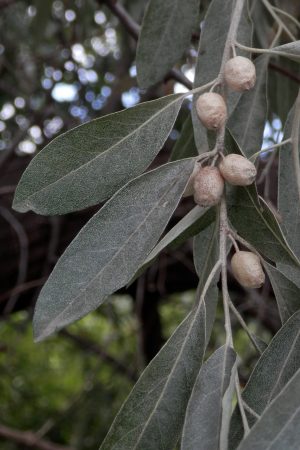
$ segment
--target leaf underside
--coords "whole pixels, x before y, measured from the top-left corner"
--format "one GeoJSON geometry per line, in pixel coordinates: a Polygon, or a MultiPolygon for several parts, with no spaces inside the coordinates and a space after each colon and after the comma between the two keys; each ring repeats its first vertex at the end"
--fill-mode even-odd
{"type": "Polygon", "coordinates": [[[111,294],[126,284],[134,274],[136,269],[156,243],[177,206],[186,185],[194,164],[193,159],[187,159],[165,165],[141,176],[130,182],[115,195],[85,226],[73,241],[59,260],[41,292],[36,306],[34,318],[34,330],[36,339],[40,340],[66,325],[82,317],[100,305],[111,294]]]}
{"type": "MultiPolygon", "coordinates": [[[[212,355],[201,368],[197,378],[188,404],[183,431],[181,450],[218,450],[220,446],[223,412],[224,412],[223,405],[224,396],[230,384],[232,377],[232,372],[236,362],[236,355],[232,348],[225,345],[215,351],[212,355]]],[[[228,412],[230,417],[231,410],[228,412]]],[[[225,441],[227,437],[225,433],[225,441]]]]}
{"type": "MultiPolygon", "coordinates": [[[[224,48],[231,21],[231,16],[234,4],[234,0],[213,0],[208,9],[204,21],[204,25],[201,31],[201,35],[195,72],[195,76],[194,87],[199,87],[211,81],[217,77],[221,66],[224,48]]],[[[199,154],[209,149],[206,130],[199,121],[195,108],[195,101],[199,97],[195,94],[193,104],[192,117],[193,121],[196,144],[199,154]]],[[[248,15],[247,2],[245,2],[245,6],[238,29],[237,40],[247,46],[251,46],[252,36],[252,25],[248,15]]],[[[227,103],[229,114],[233,111],[240,97],[240,93],[231,92],[228,96],[227,103]]]]}
{"type": "Polygon", "coordinates": [[[107,436],[101,446],[100,450],[134,450],[160,450],[173,449],[178,440],[183,423],[187,403],[203,358],[208,337],[207,330],[211,330],[217,300],[216,289],[213,285],[208,291],[205,300],[201,301],[177,329],[155,358],[150,363],[143,373],[115,419],[107,436]]]}
{"type": "Polygon", "coordinates": [[[108,115],[77,127],[57,137],[42,150],[31,162],[25,171],[17,187],[13,205],[14,209],[23,212],[31,210],[37,213],[46,215],[61,214],[82,209],[99,203],[110,197],[127,182],[141,173],[146,169],[162,147],[172,128],[183,100],[183,96],[175,94],[152,101],[143,103],[132,108],[108,115]]]}
{"type": "MultiPolygon", "coordinates": [[[[258,361],[242,394],[243,399],[257,414],[261,415],[270,402],[277,396],[294,374],[300,367],[300,312],[297,312],[288,320],[275,336],[267,348],[258,361]]],[[[236,408],[231,420],[230,439],[229,449],[232,450],[236,449],[243,436],[243,427],[238,409],[236,408]]],[[[249,425],[253,425],[256,419],[250,414],[248,416],[249,425]]]]}
{"type": "Polygon", "coordinates": [[[300,369],[297,372],[285,387],[281,393],[272,402],[245,439],[241,443],[237,450],[298,450],[300,439],[300,429],[299,425],[300,421],[300,369]]]}
{"type": "Polygon", "coordinates": [[[137,49],[137,77],[139,85],[143,88],[147,88],[162,80],[170,69],[175,65],[182,56],[189,44],[195,23],[198,16],[200,0],[191,0],[187,1],[177,0],[150,0],[143,21],[139,37],[137,49]]]}

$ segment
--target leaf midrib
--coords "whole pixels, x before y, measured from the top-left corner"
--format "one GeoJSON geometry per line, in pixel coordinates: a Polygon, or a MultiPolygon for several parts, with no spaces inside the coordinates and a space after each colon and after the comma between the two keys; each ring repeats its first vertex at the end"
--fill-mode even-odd
{"type": "MultiPolygon", "coordinates": [[[[276,239],[285,249],[288,253],[289,255],[297,264],[298,266],[298,262],[299,261],[295,260],[295,255],[292,253],[284,239],[277,235],[275,231],[268,223],[264,217],[256,203],[252,197],[252,196],[247,188],[245,188],[245,189],[250,200],[259,215],[266,226],[271,232],[272,234],[276,239]]],[[[261,200],[265,203],[262,198],[261,200]]],[[[265,205],[264,203],[264,207],[266,207],[265,205]]],[[[276,225],[278,225],[277,222],[276,225]]]]}
{"type": "MultiPolygon", "coordinates": [[[[156,209],[163,199],[168,195],[170,191],[176,184],[180,178],[179,177],[172,183],[171,183],[169,188],[165,191],[163,196],[159,198],[155,204],[135,230],[131,233],[124,243],[117,251],[112,257],[108,263],[91,279],[85,287],[77,296],[72,299],[71,303],[68,304],[48,325],[41,336],[47,335],[49,330],[52,330],[52,324],[58,321],[62,315],[64,315],[75,302],[82,296],[84,292],[86,292],[89,287],[101,274],[107,267],[111,265],[120,252],[125,248],[132,238],[146,222],[156,209]]],[[[109,207],[107,203],[101,211],[102,213],[105,212],[106,206],[109,207]]],[[[81,233],[80,232],[75,241],[79,238],[81,233]]]]}
{"type": "MultiPolygon", "coordinates": [[[[167,24],[164,28],[164,30],[159,40],[159,44],[154,53],[154,55],[152,59],[154,61],[156,60],[157,56],[160,52],[160,50],[163,42],[164,44],[165,42],[165,37],[168,33],[170,28],[172,29],[172,27],[170,27],[171,22],[172,24],[172,20],[174,13],[175,9],[179,1],[175,0],[176,5],[175,4],[173,8],[172,6],[171,16],[170,14],[169,17],[167,24]]],[[[155,67],[155,64],[153,64],[153,67],[155,67]]]]}
{"type": "Polygon", "coordinates": [[[281,369],[278,374],[277,380],[272,389],[268,397],[267,404],[269,403],[272,398],[272,396],[274,393],[274,392],[278,385],[280,379],[292,353],[294,349],[300,335],[300,329],[299,329],[291,347],[288,352],[287,356],[281,369]]]}
{"type": "Polygon", "coordinates": [[[180,351],[177,356],[174,363],[163,389],[159,397],[156,402],[152,411],[147,420],[143,425],[143,429],[133,449],[136,450],[138,445],[140,442],[148,426],[158,407],[169,384],[176,367],[183,353],[184,349],[186,345],[191,331],[201,311],[202,306],[204,309],[204,344],[206,341],[206,310],[204,298],[199,302],[196,311],[192,320],[180,351]]]}
{"type": "MultiPolygon", "coordinates": [[[[221,393],[220,398],[219,408],[218,427],[218,448],[222,448],[220,447],[221,441],[220,443],[221,437],[222,422],[223,416],[223,399],[225,394],[224,390],[224,386],[226,373],[226,364],[229,354],[229,348],[226,344],[224,359],[223,357],[222,374],[222,380],[220,392],[221,393]]],[[[229,382],[228,387],[230,383],[230,375],[229,377],[229,382]]],[[[231,370],[232,372],[232,367],[231,370]]]]}
{"type": "Polygon", "coordinates": [[[61,182],[66,178],[72,176],[90,164],[95,162],[99,158],[107,156],[107,153],[113,151],[113,149],[121,144],[137,133],[137,130],[141,130],[149,123],[153,120],[164,111],[179,100],[183,100],[184,94],[178,97],[177,93],[177,98],[169,103],[164,107],[158,111],[148,119],[139,127],[125,136],[110,147],[85,163],[67,173],[63,176],[52,182],[48,184],[42,188],[37,190],[20,201],[16,205],[25,203],[28,207],[29,206],[27,202],[33,197],[38,194],[48,189],[54,185],[61,182]]]}

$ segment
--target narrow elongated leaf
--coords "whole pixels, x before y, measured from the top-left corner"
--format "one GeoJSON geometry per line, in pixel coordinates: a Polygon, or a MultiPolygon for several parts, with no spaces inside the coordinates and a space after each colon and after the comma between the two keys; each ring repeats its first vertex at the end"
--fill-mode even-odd
{"type": "Polygon", "coordinates": [[[108,198],[128,181],[143,172],[154,158],[163,145],[171,130],[183,100],[183,95],[172,95],[153,101],[144,103],[132,108],[97,119],[73,129],[56,138],[41,151],[32,161],[24,173],[16,191],[13,208],[21,212],[32,210],[41,214],[60,214],[81,209],[98,203],[108,198]]]}
{"type": "MultiPolygon", "coordinates": [[[[241,236],[251,244],[261,253],[268,258],[277,263],[282,263],[298,269],[300,264],[298,259],[288,244],[284,236],[276,218],[273,213],[263,199],[259,198],[254,184],[247,187],[237,187],[229,186],[227,193],[227,198],[230,220],[241,236]]],[[[237,143],[229,130],[226,131],[225,146],[228,153],[243,154],[237,143]]]]}
{"type": "MultiPolygon", "coordinates": [[[[201,32],[200,42],[196,67],[195,76],[194,87],[198,87],[211,81],[218,76],[220,69],[226,40],[231,20],[232,12],[235,0],[212,0],[208,9],[201,32]]],[[[247,2],[245,2],[245,6],[238,29],[238,36],[237,40],[245,45],[251,45],[252,35],[252,25],[248,15],[247,6],[247,2]]],[[[194,107],[192,113],[196,145],[199,153],[205,152],[208,148],[207,134],[206,130],[199,121],[194,107]]],[[[241,94],[232,92],[228,94],[227,102],[229,113],[232,112],[241,94]]],[[[198,96],[194,96],[194,105],[196,100],[198,96]]]]}
{"type": "Polygon", "coordinates": [[[141,176],[130,182],[115,195],[85,226],[70,245],[60,259],[42,290],[36,306],[34,318],[34,330],[36,339],[40,340],[66,325],[78,319],[97,307],[112,293],[123,286],[129,281],[144,258],[151,250],[159,238],[178,203],[194,165],[192,158],[165,165],[141,176]]]}
{"type": "Polygon", "coordinates": [[[224,411],[223,406],[224,396],[230,384],[236,361],[236,355],[232,348],[225,345],[214,352],[214,353],[201,368],[196,380],[188,405],[183,429],[181,450],[219,450],[223,415],[224,411]]]}
{"type": "Polygon", "coordinates": [[[235,389],[235,379],[237,371],[237,359],[234,365],[231,370],[230,379],[222,401],[222,417],[221,421],[220,440],[220,448],[225,449],[223,450],[228,450],[229,438],[230,418],[231,420],[232,413],[233,397],[235,389]]]}
{"type": "Polygon", "coordinates": [[[253,185],[249,187],[237,187],[232,191],[232,195],[229,200],[229,214],[230,220],[241,236],[251,244],[261,253],[268,258],[277,263],[283,263],[290,266],[299,267],[299,262],[295,255],[289,246],[274,215],[262,198],[258,199],[255,187],[253,185]]]}
{"type": "MultiPolygon", "coordinates": [[[[281,147],[280,151],[279,168],[279,179],[278,202],[279,210],[283,223],[287,238],[297,255],[300,256],[300,242],[299,238],[300,232],[300,209],[294,166],[291,143],[287,143],[281,147]]],[[[289,114],[285,126],[283,139],[285,140],[291,137],[295,106],[293,107],[289,114]]]]}
{"type": "Polygon", "coordinates": [[[274,25],[273,19],[272,18],[262,2],[256,0],[250,3],[249,8],[250,15],[254,26],[255,42],[258,42],[257,46],[261,48],[268,48],[270,44],[269,39],[270,34],[274,25]]]}
{"type": "Polygon", "coordinates": [[[191,0],[187,1],[177,0],[150,0],[144,17],[139,38],[137,50],[137,77],[139,84],[142,88],[147,88],[162,80],[167,73],[182,56],[189,44],[193,30],[195,22],[198,16],[200,4],[200,0],[191,0]]]}
{"type": "Polygon", "coordinates": [[[204,279],[203,279],[210,271],[218,259],[219,257],[219,220],[217,219],[203,230],[194,238],[193,249],[193,255],[195,268],[201,282],[203,283],[204,279]]]}
{"type": "Polygon", "coordinates": [[[276,299],[278,306],[281,319],[283,323],[291,317],[294,313],[300,309],[300,289],[291,281],[279,270],[272,266],[266,262],[264,262],[265,269],[268,274],[276,299]]]}
{"type": "Polygon", "coordinates": [[[255,87],[249,91],[243,93],[235,109],[228,122],[228,127],[244,153],[248,158],[261,149],[261,147],[267,112],[267,100],[266,96],[267,80],[267,71],[269,56],[263,55],[255,60],[255,64],[257,77],[255,87]]]}
{"type": "MultiPolygon", "coordinates": [[[[261,415],[268,405],[283,388],[300,366],[300,312],[297,312],[289,319],[274,337],[268,347],[258,361],[248,382],[243,392],[242,396],[244,400],[256,414],[261,415]]],[[[230,432],[230,450],[234,450],[237,447],[243,436],[243,427],[238,409],[236,408],[232,418],[230,432]]],[[[249,425],[253,425],[255,421],[255,416],[248,414],[249,425]]]]}
{"type": "Polygon", "coordinates": [[[207,227],[215,219],[215,213],[213,209],[202,208],[198,206],[196,206],[173,227],[158,243],[153,249],[141,266],[134,277],[135,280],[147,267],[149,267],[159,254],[163,250],[168,247],[175,249],[188,239],[207,227]]]}
{"type": "Polygon", "coordinates": [[[201,365],[206,345],[207,337],[206,330],[211,329],[212,324],[208,321],[207,317],[213,317],[212,313],[206,314],[206,308],[210,309],[216,305],[214,287],[208,291],[205,302],[201,301],[177,329],[166,344],[145,370],[121,409],[101,447],[101,450],[134,450],[170,450],[174,448],[179,437],[184,420],[184,416],[189,397],[198,372],[201,365]]]}
{"type": "Polygon", "coordinates": [[[299,425],[300,421],[300,371],[299,369],[283,390],[274,400],[266,410],[262,416],[257,422],[246,438],[243,440],[238,448],[240,450],[298,450],[300,441],[300,429],[299,425]]]}
{"type": "MultiPolygon", "coordinates": [[[[283,226],[288,242],[292,247],[296,255],[300,258],[300,205],[297,186],[291,143],[288,143],[281,147],[280,151],[279,162],[278,189],[278,202],[279,212],[282,218],[283,226]]],[[[297,269],[292,269],[283,264],[281,264],[277,267],[300,288],[300,271],[297,269]]],[[[295,105],[290,112],[285,127],[283,140],[291,137],[292,125],[294,115],[295,105]]]]}
{"type": "Polygon", "coordinates": [[[197,149],[195,144],[194,133],[191,115],[189,114],[188,118],[186,119],[182,128],[180,136],[177,141],[173,149],[170,159],[170,161],[173,161],[185,158],[196,156],[198,155],[197,149]]]}
{"type": "Polygon", "coordinates": [[[272,51],[283,52],[285,53],[285,56],[289,58],[298,62],[299,62],[300,58],[300,40],[297,41],[293,42],[292,42],[279,46],[272,48],[272,51]]]}

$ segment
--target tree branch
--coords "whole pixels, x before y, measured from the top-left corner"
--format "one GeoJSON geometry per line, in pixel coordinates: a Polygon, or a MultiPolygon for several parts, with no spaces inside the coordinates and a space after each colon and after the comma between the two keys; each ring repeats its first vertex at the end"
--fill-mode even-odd
{"type": "MultiPolygon", "coordinates": [[[[113,0],[97,0],[101,4],[105,4],[110,10],[119,20],[120,22],[132,37],[137,41],[139,36],[140,31],[140,27],[128,13],[124,7],[120,3],[113,0]]],[[[166,76],[165,81],[172,79],[182,84],[189,89],[192,89],[192,82],[181,72],[175,69],[171,69],[169,73],[166,76]]]]}
{"type": "Polygon", "coordinates": [[[22,431],[11,428],[0,424],[0,437],[10,440],[14,441],[22,446],[26,446],[40,450],[76,450],[72,447],[66,446],[62,446],[41,438],[35,433],[30,431],[22,431]]]}
{"type": "Polygon", "coordinates": [[[286,69],[272,62],[269,63],[269,68],[283,75],[300,84],[300,77],[286,69]]]}
{"type": "Polygon", "coordinates": [[[101,359],[108,363],[112,366],[120,373],[127,376],[130,381],[136,382],[138,378],[136,373],[122,362],[116,359],[110,355],[104,350],[95,343],[84,337],[70,332],[66,330],[61,330],[60,334],[72,341],[82,349],[90,353],[96,354],[101,357],[101,359]]]}

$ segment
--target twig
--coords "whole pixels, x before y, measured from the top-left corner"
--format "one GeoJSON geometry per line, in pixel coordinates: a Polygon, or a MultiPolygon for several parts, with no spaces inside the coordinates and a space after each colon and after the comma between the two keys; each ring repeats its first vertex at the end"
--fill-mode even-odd
{"type": "Polygon", "coordinates": [[[34,432],[28,431],[22,431],[11,428],[4,425],[0,425],[0,436],[6,439],[11,440],[19,444],[23,447],[24,446],[41,450],[76,450],[72,447],[59,445],[54,443],[47,440],[41,439],[34,432]]]}
{"type": "Polygon", "coordinates": [[[296,41],[297,39],[285,24],[280,18],[276,12],[277,11],[274,11],[273,5],[270,4],[268,0],[261,0],[264,5],[269,12],[270,14],[273,18],[285,31],[290,38],[291,40],[296,41]]]}
{"type": "MultiPolygon", "coordinates": [[[[25,282],[27,274],[28,258],[28,239],[25,231],[22,225],[10,211],[3,206],[0,205],[0,214],[9,224],[13,229],[18,237],[19,245],[19,256],[18,273],[15,287],[25,282]]],[[[12,291],[10,295],[9,299],[4,309],[4,314],[10,313],[13,309],[19,297],[19,293],[12,291]]]]}
{"type": "Polygon", "coordinates": [[[225,195],[224,194],[221,201],[220,210],[220,249],[221,269],[222,291],[223,305],[225,321],[226,340],[226,344],[233,348],[233,342],[231,325],[229,307],[230,297],[229,297],[227,277],[227,245],[226,247],[228,225],[227,216],[227,211],[225,195]]]}
{"type": "Polygon", "coordinates": [[[236,241],[233,237],[233,236],[229,234],[229,238],[232,242],[236,252],[239,252],[239,248],[236,241]]]}
{"type": "Polygon", "coordinates": [[[296,180],[296,183],[298,191],[299,200],[300,202],[300,172],[299,149],[299,143],[300,121],[300,89],[299,89],[297,98],[295,104],[295,108],[291,134],[292,144],[292,151],[294,167],[296,180]]]}
{"type": "Polygon", "coordinates": [[[262,54],[268,54],[286,57],[286,58],[290,58],[292,56],[299,58],[299,55],[293,55],[292,53],[288,53],[283,51],[275,50],[271,48],[259,48],[249,47],[239,43],[239,42],[236,41],[235,44],[237,47],[243,50],[247,51],[251,53],[262,54]]]}
{"type": "Polygon", "coordinates": [[[245,0],[237,0],[233,11],[230,26],[228,32],[223,54],[220,70],[219,79],[220,79],[220,83],[224,84],[224,68],[227,61],[231,58],[231,54],[232,46],[234,46],[236,39],[238,28],[245,3],[245,0]]]}
{"type": "Polygon", "coordinates": [[[16,186],[17,185],[8,185],[0,187],[0,195],[10,194],[15,192],[16,186]]]}
{"type": "Polygon", "coordinates": [[[235,383],[236,392],[237,396],[237,400],[239,407],[243,424],[244,432],[244,436],[247,436],[248,432],[249,434],[250,429],[245,411],[244,406],[243,400],[242,399],[240,385],[239,381],[238,372],[236,372],[235,383]]]}
{"type": "MultiPolygon", "coordinates": [[[[227,277],[227,241],[228,229],[227,208],[225,194],[225,192],[222,197],[219,211],[220,217],[220,242],[219,246],[221,265],[222,295],[225,321],[226,341],[227,345],[233,348],[233,342],[231,325],[229,307],[230,298],[229,297],[227,277]]],[[[224,69],[227,62],[231,57],[232,46],[235,44],[238,28],[242,13],[245,4],[245,0],[237,0],[233,9],[231,21],[226,40],[221,63],[220,72],[218,78],[219,83],[224,95],[224,69]]],[[[216,140],[215,151],[220,153],[222,155],[224,150],[225,130],[225,125],[218,131],[216,140]]]]}
{"type": "Polygon", "coordinates": [[[238,321],[242,327],[245,331],[256,350],[259,354],[262,354],[261,350],[260,350],[255,341],[253,338],[252,334],[248,328],[244,320],[239,312],[235,307],[233,303],[230,298],[229,302],[229,306],[231,310],[236,317],[238,321]]]}
{"type": "MultiPolygon", "coordinates": [[[[257,185],[261,184],[266,178],[267,181],[269,173],[276,157],[277,152],[275,151],[273,151],[270,157],[269,157],[266,165],[262,171],[262,172],[259,178],[256,182],[257,185]]],[[[267,197],[265,196],[266,192],[264,192],[264,197],[267,197]]]]}
{"type": "Polygon", "coordinates": [[[9,295],[15,295],[26,291],[31,289],[42,285],[46,281],[48,277],[47,278],[46,276],[41,278],[29,281],[25,283],[19,285],[14,288],[7,291],[0,295],[0,302],[2,302],[6,300],[11,296],[9,295]]]}
{"type": "Polygon", "coordinates": [[[262,258],[258,251],[249,243],[244,239],[237,234],[232,228],[228,229],[228,233],[232,235],[235,239],[247,248],[252,252],[255,253],[262,261],[262,258]]]}
{"type": "Polygon", "coordinates": [[[264,148],[254,154],[249,158],[251,159],[256,159],[257,156],[262,153],[270,151],[276,148],[284,145],[291,142],[291,138],[289,138],[285,140],[278,143],[274,143],[274,144],[266,148],[264,148]]]}
{"type": "Polygon", "coordinates": [[[299,84],[300,84],[300,77],[286,69],[272,62],[269,63],[269,68],[285,76],[299,84]]]}
{"type": "Polygon", "coordinates": [[[222,264],[222,263],[221,259],[219,259],[214,266],[209,275],[202,290],[199,302],[201,303],[205,298],[205,296],[215,276],[222,264]]]}
{"type": "Polygon", "coordinates": [[[259,418],[260,420],[260,415],[255,412],[244,400],[242,400],[244,408],[247,412],[248,412],[254,417],[258,420],[259,418]]]}
{"type": "MultiPolygon", "coordinates": [[[[124,7],[120,3],[113,0],[98,0],[99,4],[104,3],[119,20],[131,36],[137,41],[139,37],[140,27],[128,13],[124,7]]],[[[171,69],[166,76],[165,80],[172,79],[182,84],[189,89],[192,89],[192,82],[181,72],[175,69],[171,69]]]]}
{"type": "Polygon", "coordinates": [[[272,5],[274,11],[286,17],[290,20],[299,28],[300,28],[300,22],[294,17],[285,11],[277,7],[272,5]]]}
{"type": "Polygon", "coordinates": [[[66,330],[61,330],[60,334],[73,342],[78,346],[84,350],[91,353],[95,354],[101,357],[101,359],[109,363],[113,367],[120,373],[127,376],[127,378],[133,382],[137,382],[137,374],[126,365],[122,362],[116,359],[109,354],[95,343],[87,338],[84,337],[77,334],[72,333],[66,330]]]}

